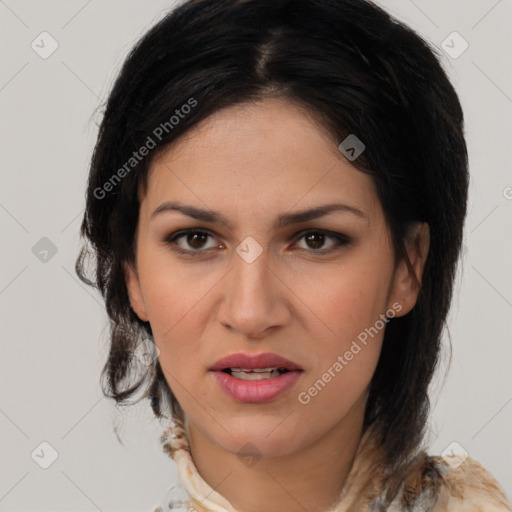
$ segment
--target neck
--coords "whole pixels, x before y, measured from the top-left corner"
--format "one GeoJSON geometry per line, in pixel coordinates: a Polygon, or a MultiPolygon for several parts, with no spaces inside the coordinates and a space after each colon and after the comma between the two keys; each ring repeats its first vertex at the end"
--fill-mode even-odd
{"type": "Polygon", "coordinates": [[[192,424],[187,424],[187,436],[189,440],[191,455],[198,472],[206,483],[230,502],[234,509],[240,512],[303,512],[307,510],[313,512],[327,511],[339,498],[352,467],[361,438],[365,402],[363,397],[340,422],[336,424],[319,438],[295,452],[275,457],[266,457],[255,460],[253,464],[243,464],[237,454],[223,449],[192,424]]]}

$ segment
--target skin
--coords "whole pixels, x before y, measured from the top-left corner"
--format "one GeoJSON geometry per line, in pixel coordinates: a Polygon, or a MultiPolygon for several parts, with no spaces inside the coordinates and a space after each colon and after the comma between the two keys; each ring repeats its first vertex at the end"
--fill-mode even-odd
{"type": "MultiPolygon", "coordinates": [[[[399,317],[410,311],[418,298],[418,283],[403,261],[396,261],[386,221],[371,178],[353,167],[318,123],[287,99],[270,99],[225,109],[201,122],[151,163],[148,189],[141,202],[134,267],[126,265],[126,279],[132,308],[142,320],[150,322],[167,382],[185,411],[192,456],[202,478],[241,512],[325,511],[338,497],[350,470],[361,435],[368,388],[379,358],[384,328],[306,405],[297,400],[299,392],[306,391],[347,351],[360,332],[374,324],[391,307],[399,317]],[[305,371],[292,389],[272,401],[260,404],[237,403],[220,389],[208,368],[221,357],[234,352],[260,353],[269,351],[298,363],[305,371]],[[364,216],[338,210],[315,220],[274,229],[273,222],[280,215],[335,202],[359,209],[364,216]],[[150,218],[153,211],[166,200],[218,211],[232,223],[234,228],[193,219],[177,211],[168,211],[150,218]],[[235,250],[250,235],[264,250],[252,263],[247,263],[235,250]],[[249,468],[236,454],[248,441],[257,447],[260,458],[249,468]],[[336,240],[318,233],[310,240],[301,230],[330,230],[348,236],[349,242],[336,248],[336,240]],[[184,236],[170,244],[164,240],[178,230],[193,228],[209,232],[196,239],[184,236]],[[202,254],[194,257],[176,253],[172,247],[202,254]]],[[[412,231],[406,248],[416,275],[420,282],[429,243],[428,225],[419,223],[412,231]]]]}

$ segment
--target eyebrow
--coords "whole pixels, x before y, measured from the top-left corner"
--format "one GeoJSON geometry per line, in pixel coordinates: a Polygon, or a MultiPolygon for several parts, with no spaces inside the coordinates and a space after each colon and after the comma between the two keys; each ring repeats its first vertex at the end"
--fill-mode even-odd
{"type": "MultiPolygon", "coordinates": [[[[360,210],[352,206],[339,203],[332,203],[305,210],[280,215],[274,223],[273,229],[283,228],[289,225],[310,221],[324,216],[335,211],[340,211],[352,214],[362,219],[369,221],[368,217],[360,210]]],[[[233,230],[233,224],[218,212],[206,209],[202,209],[189,205],[184,205],[177,201],[168,201],[163,203],[155,209],[151,215],[150,220],[165,212],[172,211],[178,211],[193,218],[204,222],[215,223],[223,225],[229,229],[233,230]]]]}

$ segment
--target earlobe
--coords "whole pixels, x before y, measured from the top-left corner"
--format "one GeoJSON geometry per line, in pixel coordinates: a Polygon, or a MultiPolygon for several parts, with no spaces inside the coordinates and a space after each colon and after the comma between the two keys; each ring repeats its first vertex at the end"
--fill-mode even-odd
{"type": "Polygon", "coordinates": [[[410,264],[403,258],[399,261],[395,270],[392,290],[389,303],[398,302],[402,307],[398,316],[403,316],[412,310],[417,300],[423,279],[423,274],[430,246],[430,233],[429,224],[424,223],[416,223],[410,230],[405,242],[405,246],[410,264]]]}
{"type": "Polygon", "coordinates": [[[149,321],[138,276],[135,268],[127,262],[123,263],[125,277],[125,281],[130,303],[132,308],[140,319],[143,321],[149,321]]]}

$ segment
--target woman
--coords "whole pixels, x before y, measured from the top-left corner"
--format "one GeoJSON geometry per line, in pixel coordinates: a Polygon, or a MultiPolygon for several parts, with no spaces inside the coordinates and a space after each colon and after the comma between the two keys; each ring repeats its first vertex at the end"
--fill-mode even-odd
{"type": "Polygon", "coordinates": [[[428,456],[422,446],[429,410],[428,387],[436,366],[462,240],[468,186],[467,157],[461,105],[435,54],[418,35],[366,0],[189,0],[170,13],[141,39],[125,62],[108,100],[92,160],[82,234],[92,245],[97,260],[95,279],[85,277],[85,247],[76,264],[80,277],[103,293],[111,323],[111,350],[104,370],[106,394],[122,404],[143,388],[158,419],[171,415],[172,425],[162,436],[163,447],[175,459],[190,511],[428,511],[510,510],[503,491],[491,474],[472,458],[428,456]]]}

